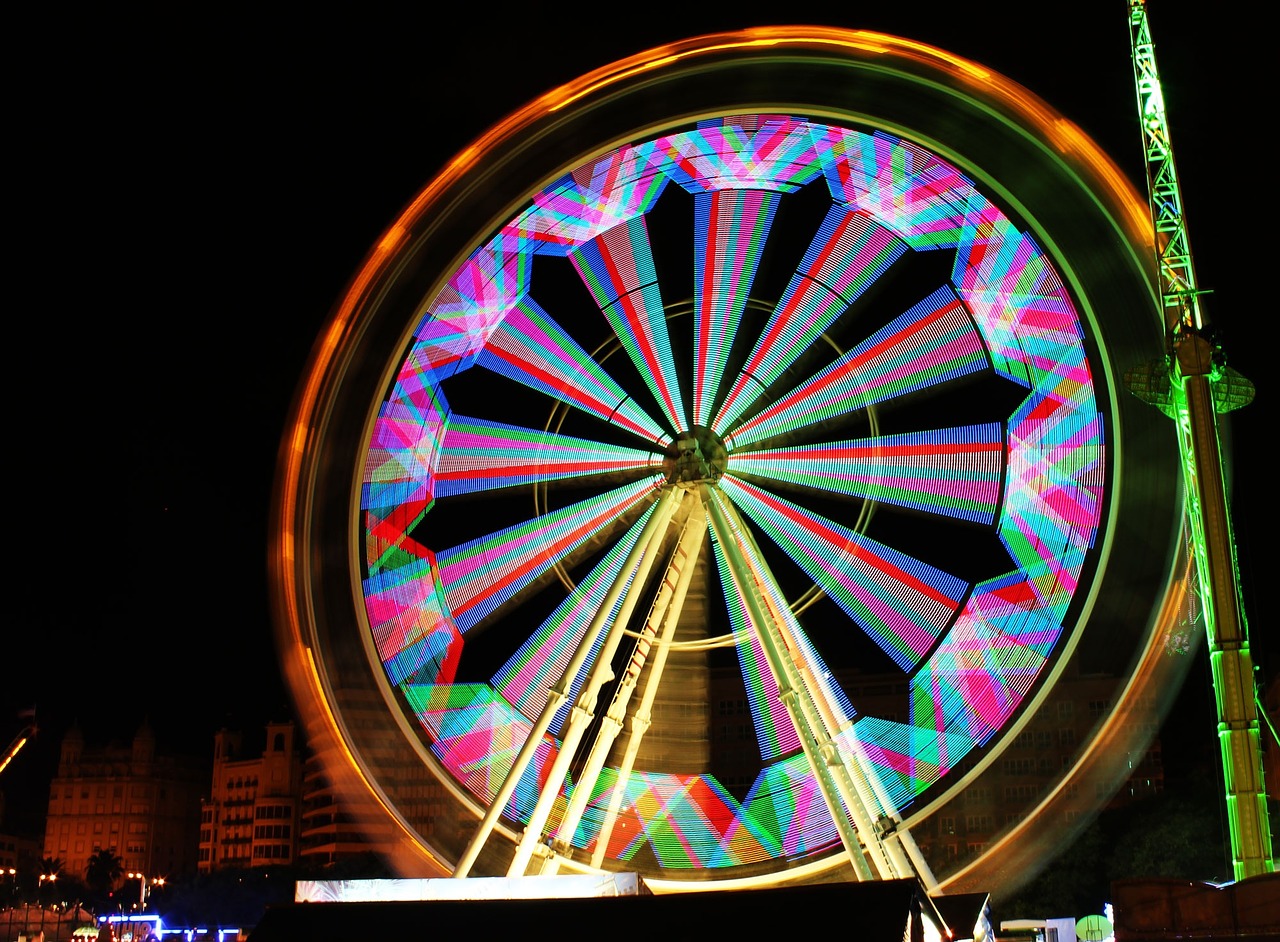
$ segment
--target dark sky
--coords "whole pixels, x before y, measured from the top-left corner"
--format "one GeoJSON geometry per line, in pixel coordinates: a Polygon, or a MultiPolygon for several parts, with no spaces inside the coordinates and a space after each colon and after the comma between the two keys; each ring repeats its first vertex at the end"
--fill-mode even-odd
{"type": "MultiPolygon", "coordinates": [[[[166,745],[207,755],[220,725],[251,729],[288,710],[272,644],[266,575],[268,496],[286,411],[309,349],[346,282],[383,229],[450,156],[505,114],[544,91],[629,53],[700,33],[794,20],[788,4],[653,5],[607,14],[587,5],[525,3],[462,7],[481,29],[364,5],[316,19],[207,7],[152,20],[111,11],[65,23],[46,22],[10,40],[30,53],[10,77],[10,188],[20,224],[11,230],[9,336],[10,493],[18,524],[10,530],[11,616],[0,661],[0,741],[18,732],[17,710],[37,704],[44,735],[0,780],[12,803],[46,783],[58,738],[75,718],[90,736],[127,735],[148,715],[166,745]]],[[[1258,251],[1249,228],[1266,163],[1248,125],[1225,123],[1248,87],[1233,49],[1242,25],[1224,12],[1209,21],[1170,0],[1156,0],[1151,15],[1199,279],[1233,365],[1263,387],[1254,404],[1232,419],[1237,477],[1236,524],[1247,610],[1254,615],[1255,648],[1265,661],[1254,578],[1261,578],[1264,434],[1274,428],[1274,399],[1265,381],[1258,251]]],[[[1032,25],[1025,2],[803,5],[801,22],[885,31],[938,45],[1019,80],[1093,135],[1145,192],[1126,13],[1120,2],[1073,5],[1068,16],[1032,25]]],[[[1187,694],[1211,756],[1213,723],[1201,691],[1187,694]]]]}

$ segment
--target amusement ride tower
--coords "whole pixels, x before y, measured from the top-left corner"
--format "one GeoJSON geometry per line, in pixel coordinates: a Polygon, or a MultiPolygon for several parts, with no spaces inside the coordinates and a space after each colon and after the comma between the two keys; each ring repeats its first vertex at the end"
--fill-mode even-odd
{"type": "Polygon", "coordinates": [[[1176,423],[1187,492],[1187,509],[1216,699],[1234,874],[1237,880],[1274,871],[1261,757],[1258,686],[1254,676],[1224,475],[1217,415],[1247,405],[1253,398],[1253,384],[1226,365],[1201,306],[1202,293],[1196,278],[1145,0],[1129,0],[1131,43],[1158,267],[1161,305],[1167,336],[1167,356],[1130,372],[1130,388],[1167,413],[1176,423]]]}

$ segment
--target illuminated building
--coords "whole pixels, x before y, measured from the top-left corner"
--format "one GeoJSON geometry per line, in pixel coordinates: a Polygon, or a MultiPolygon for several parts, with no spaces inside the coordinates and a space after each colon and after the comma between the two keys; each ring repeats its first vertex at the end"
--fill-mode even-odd
{"type": "MultiPolygon", "coordinates": [[[[0,790],[0,883],[11,877],[11,873],[23,866],[30,866],[39,859],[41,847],[40,841],[9,831],[13,824],[5,819],[5,794],[0,790]]],[[[4,893],[0,889],[0,897],[4,893]]]]}
{"type": "MultiPolygon", "coordinates": [[[[324,867],[367,854],[385,855],[393,838],[386,824],[369,820],[355,808],[343,802],[324,771],[318,755],[309,749],[292,721],[268,723],[262,753],[246,751],[243,733],[223,730],[215,735],[214,768],[209,797],[202,804],[199,844],[199,869],[203,872],[229,868],[311,864],[324,867]]],[[[404,770],[397,787],[401,800],[418,799],[422,816],[441,815],[441,786],[421,768],[404,770]]]]}
{"type": "MultiPolygon", "coordinates": [[[[1049,793],[1061,773],[1089,743],[1097,726],[1111,711],[1116,679],[1109,675],[1082,675],[1068,670],[1051,695],[982,774],[973,776],[916,835],[925,854],[942,865],[979,856],[998,838],[1025,818],[1049,793]]],[[[1164,789],[1164,774],[1156,723],[1151,717],[1146,750],[1110,765],[1105,775],[1089,775],[1068,784],[1050,813],[1062,815],[1067,828],[1086,823],[1099,808],[1120,806],[1159,794],[1164,789]]],[[[721,671],[712,674],[712,714],[708,729],[716,772],[730,790],[748,787],[754,735],[747,703],[733,694],[733,677],[721,671]]],[[[899,674],[840,672],[841,685],[862,709],[890,719],[907,716],[907,685],[899,674]]],[[[976,760],[968,759],[967,769],[976,768],[976,760]]]]}
{"type": "MultiPolygon", "coordinates": [[[[923,851],[936,860],[964,861],[982,854],[1033,815],[1059,816],[1065,834],[1075,835],[1102,809],[1116,808],[1160,794],[1164,789],[1164,771],[1157,722],[1151,702],[1141,704],[1129,721],[1144,727],[1134,735],[1133,746],[1146,742],[1145,750],[1109,751],[1107,741],[1097,738],[1115,704],[1116,677],[1104,674],[1081,674],[1069,669],[1047,698],[995,759],[971,776],[918,835],[923,851]],[[1080,762],[1079,769],[1060,789],[1056,786],[1063,771],[1080,762]],[[1086,761],[1084,757],[1103,752],[1105,760],[1086,761]]],[[[968,759],[966,769],[977,768],[977,761],[968,759]]]]}
{"type": "Polygon", "coordinates": [[[260,755],[245,758],[242,733],[222,730],[215,735],[212,787],[201,808],[199,835],[199,869],[203,872],[224,868],[246,868],[254,866],[289,865],[297,862],[303,771],[303,758],[292,722],[267,723],[265,745],[260,755]]]}
{"type": "Polygon", "coordinates": [[[82,729],[74,724],[62,739],[57,775],[51,782],[42,856],[62,860],[65,873],[83,875],[93,854],[105,850],[118,855],[123,870],[168,877],[195,871],[196,837],[201,795],[207,786],[207,764],[198,759],[157,754],[154,732],[144,720],[129,746],[112,743],[100,747],[87,745],[82,729]]]}
{"type": "MultiPolygon", "coordinates": [[[[34,839],[0,831],[0,883],[10,879],[10,871],[32,866],[34,861],[38,860],[40,855],[40,842],[34,839]]],[[[2,800],[0,800],[0,811],[2,811],[2,800]]]]}
{"type": "MultiPolygon", "coordinates": [[[[400,839],[385,818],[367,805],[352,803],[326,772],[334,765],[321,740],[319,744],[309,742],[305,769],[300,854],[302,860],[323,866],[333,864],[350,857],[373,853],[387,859],[393,858],[395,842],[400,839]]],[[[447,823],[444,788],[421,761],[399,762],[386,783],[387,791],[403,810],[419,834],[433,835],[438,825],[447,823]]],[[[363,728],[376,726],[385,711],[383,701],[364,692],[348,692],[350,703],[349,722],[363,728]]],[[[378,752],[382,761],[396,762],[394,751],[390,746],[378,752]]]]}

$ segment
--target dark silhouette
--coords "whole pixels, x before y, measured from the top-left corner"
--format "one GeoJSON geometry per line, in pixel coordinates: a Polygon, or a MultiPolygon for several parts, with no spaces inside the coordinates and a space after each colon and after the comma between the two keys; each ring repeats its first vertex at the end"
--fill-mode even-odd
{"type": "Polygon", "coordinates": [[[113,850],[103,849],[98,851],[90,858],[85,870],[85,882],[100,903],[106,903],[115,885],[124,872],[122,860],[113,850]]]}

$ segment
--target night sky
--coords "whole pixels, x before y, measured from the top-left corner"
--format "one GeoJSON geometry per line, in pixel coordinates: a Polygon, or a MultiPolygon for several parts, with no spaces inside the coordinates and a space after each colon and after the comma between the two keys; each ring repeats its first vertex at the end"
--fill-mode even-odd
{"type": "MultiPolygon", "coordinates": [[[[0,777],[12,820],[27,820],[52,771],[58,740],[74,719],[92,740],[130,736],[145,715],[166,747],[207,757],[219,726],[251,730],[290,711],[274,655],[266,571],[269,497],[286,411],[311,345],[367,249],[444,162],[492,123],[540,93],[629,53],[695,34],[792,21],[788,5],[734,4],[718,11],[677,4],[606,15],[591,7],[526,3],[465,8],[481,30],[367,6],[318,20],[208,8],[204,19],[189,9],[159,20],[99,11],[70,23],[42,23],[10,41],[29,53],[21,70],[10,64],[10,194],[19,211],[10,249],[8,412],[18,429],[10,438],[10,600],[13,605],[0,660],[0,741],[19,730],[18,710],[36,705],[42,737],[0,777]]],[[[1233,416],[1236,534],[1256,658],[1274,676],[1255,579],[1262,579],[1264,434],[1275,428],[1258,287],[1270,263],[1253,245],[1251,225],[1267,162],[1249,127],[1223,123],[1251,83],[1232,47],[1240,21],[1194,19],[1183,5],[1155,0],[1151,17],[1199,282],[1210,291],[1204,309],[1223,332],[1229,363],[1262,388],[1254,404],[1233,416]]],[[[828,2],[804,4],[802,22],[882,31],[928,42],[1002,72],[1035,92],[1091,134],[1145,193],[1126,13],[1119,0],[1073,6],[1067,18],[1032,27],[1025,2],[864,6],[828,2]]],[[[1169,762],[1217,760],[1207,672],[1196,668],[1173,717],[1189,727],[1165,739],[1169,762]],[[1193,760],[1173,754],[1174,740],[1188,744],[1193,760]]]]}

